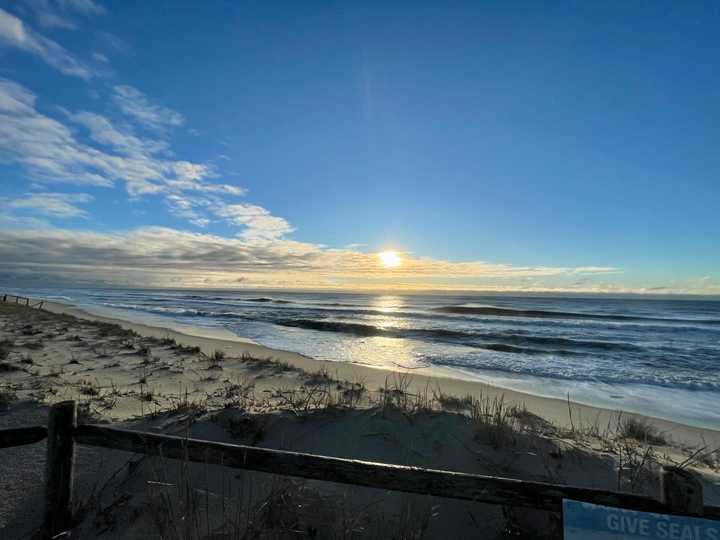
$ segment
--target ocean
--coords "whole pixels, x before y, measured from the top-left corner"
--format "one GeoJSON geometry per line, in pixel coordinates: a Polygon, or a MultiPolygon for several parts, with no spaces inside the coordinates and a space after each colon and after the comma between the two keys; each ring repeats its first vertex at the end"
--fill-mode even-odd
{"type": "Polygon", "coordinates": [[[409,369],[486,382],[504,388],[610,408],[633,411],[703,427],[720,429],[720,300],[677,299],[487,295],[471,294],[372,294],[195,290],[21,289],[20,294],[71,303],[87,309],[169,326],[176,323],[208,328],[222,328],[266,346],[298,352],[319,359],[380,367],[409,369]]]}

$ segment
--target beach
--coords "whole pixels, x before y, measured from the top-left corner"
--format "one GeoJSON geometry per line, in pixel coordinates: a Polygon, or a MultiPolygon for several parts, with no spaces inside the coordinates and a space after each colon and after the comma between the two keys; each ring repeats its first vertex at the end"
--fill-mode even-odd
{"type": "MultiPolygon", "coordinates": [[[[0,303],[1,333],[4,350],[2,391],[5,412],[0,413],[0,427],[42,422],[51,404],[70,399],[80,402],[85,419],[214,440],[239,442],[319,454],[548,481],[657,495],[658,466],[671,463],[692,467],[704,479],[706,504],[717,504],[720,499],[717,451],[720,446],[720,432],[657,418],[532,395],[477,382],[407,369],[389,370],[350,363],[318,360],[293,352],[269,348],[220,329],[152,326],[142,322],[101,316],[67,304],[47,302],[41,310],[0,303]],[[472,413],[486,406],[499,419],[500,427],[472,413]]],[[[315,482],[293,483],[282,487],[312,499],[311,507],[342,493],[366,531],[424,523],[426,537],[436,537],[449,527],[459,535],[469,531],[475,519],[490,519],[494,528],[541,526],[551,531],[552,520],[537,513],[508,517],[500,507],[434,500],[315,482]],[[364,512],[359,509],[375,500],[384,512],[364,512]]],[[[3,490],[9,495],[2,504],[0,527],[15,534],[33,528],[41,486],[27,488],[24,478],[39,482],[36,464],[22,458],[23,448],[9,451],[12,458],[2,461],[3,490]]],[[[124,490],[138,506],[156,501],[158,485],[177,483],[171,478],[158,479],[157,468],[147,460],[132,474],[123,472],[124,490]]],[[[107,470],[124,467],[133,460],[121,452],[81,452],[86,477],[80,480],[79,496],[88,495],[92,482],[107,481],[107,470]]],[[[147,515],[123,530],[130,520],[128,508],[118,508],[106,533],[141,535],[153,526],[147,515]]],[[[277,484],[259,486],[264,475],[245,474],[243,480],[257,486],[254,497],[271,496],[277,484]]],[[[108,488],[89,512],[96,516],[119,495],[108,488]]],[[[206,481],[216,495],[224,490],[222,473],[215,468],[206,481]]],[[[39,461],[43,456],[37,444],[31,450],[39,461]]],[[[85,521],[88,538],[98,531],[85,521]]],[[[208,514],[204,521],[222,521],[222,517],[208,514]]],[[[200,482],[201,470],[189,475],[200,482]]],[[[338,510],[323,518],[336,519],[338,510]]]]}
{"type": "Polygon", "coordinates": [[[26,289],[17,293],[77,306],[91,314],[177,330],[181,333],[255,343],[275,350],[292,351],[317,360],[391,370],[405,370],[420,375],[472,381],[517,392],[578,403],[604,409],[629,411],[702,428],[720,429],[720,371],[716,370],[720,349],[720,302],[700,298],[522,295],[447,293],[423,294],[277,291],[77,288],[26,289]]]}
{"type": "MultiPolygon", "coordinates": [[[[621,410],[607,409],[580,404],[572,400],[572,409],[568,408],[568,400],[552,399],[477,382],[439,375],[424,375],[416,369],[400,369],[390,370],[349,363],[322,361],[289,351],[274,349],[253,343],[226,332],[195,327],[186,328],[184,332],[169,328],[150,326],[146,324],[110,317],[98,316],[78,308],[51,301],[46,307],[48,311],[116,324],[145,336],[160,338],[170,338],[185,346],[198,347],[209,356],[217,350],[223,351],[228,357],[240,357],[247,355],[256,358],[268,358],[291,365],[309,373],[326,370],[339,380],[364,381],[366,386],[374,389],[383,388],[387,380],[397,373],[410,374],[410,392],[417,393],[427,388],[439,388],[445,393],[460,397],[467,395],[485,395],[495,399],[501,396],[511,405],[524,405],[544,418],[563,427],[570,427],[570,410],[575,414],[574,421],[584,424],[606,425],[613,422],[621,410]]],[[[720,447],[720,430],[704,429],[645,415],[622,411],[625,415],[646,419],[651,422],[662,432],[667,433],[679,443],[695,446],[703,442],[712,447],[720,447]]]]}

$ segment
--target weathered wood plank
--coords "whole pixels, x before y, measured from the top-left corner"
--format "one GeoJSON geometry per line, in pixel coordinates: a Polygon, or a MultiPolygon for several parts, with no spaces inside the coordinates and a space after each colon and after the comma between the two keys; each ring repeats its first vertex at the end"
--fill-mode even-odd
{"type": "Polygon", "coordinates": [[[693,516],[704,516],[703,497],[703,486],[699,479],[688,470],[675,467],[664,467],[661,476],[661,490],[662,494],[661,498],[665,505],[676,513],[693,516]]]}
{"type": "Polygon", "coordinates": [[[191,461],[284,475],[370,487],[488,503],[555,511],[561,511],[563,497],[608,506],[655,512],[668,512],[668,508],[658,500],[643,496],[552,484],[395,465],[291,452],[185,438],[92,425],[81,425],[75,429],[75,439],[78,443],[191,461]]]}
{"type": "Polygon", "coordinates": [[[6,448],[32,444],[39,442],[47,437],[47,429],[43,426],[33,426],[29,427],[11,428],[0,430],[0,448],[6,448]]]}
{"type": "Polygon", "coordinates": [[[47,538],[52,538],[61,533],[70,530],[72,523],[72,499],[74,467],[74,442],[73,433],[76,425],[77,409],[75,401],[66,401],[55,404],[50,410],[48,432],[45,513],[45,518],[43,530],[47,538]]]}

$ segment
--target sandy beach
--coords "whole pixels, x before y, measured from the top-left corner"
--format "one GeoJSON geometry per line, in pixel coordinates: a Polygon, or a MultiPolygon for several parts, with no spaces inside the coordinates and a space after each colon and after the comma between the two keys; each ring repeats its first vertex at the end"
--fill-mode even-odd
{"type": "Polygon", "coordinates": [[[115,324],[144,336],[159,338],[171,338],[181,345],[200,348],[203,353],[210,355],[219,349],[229,357],[241,357],[245,355],[255,358],[269,358],[292,366],[309,373],[326,370],[339,380],[363,381],[369,389],[383,388],[387,379],[398,373],[405,373],[410,375],[408,391],[418,393],[427,388],[440,389],[444,393],[458,397],[469,395],[484,395],[493,399],[502,396],[509,405],[523,406],[549,421],[562,427],[570,427],[572,410],[573,422],[583,425],[605,425],[615,422],[619,413],[632,418],[638,418],[649,422],[677,443],[693,446],[705,444],[711,447],[720,447],[720,430],[703,429],[645,415],[624,411],[599,408],[577,403],[571,398],[572,407],[568,409],[568,401],[548,398],[497,387],[473,381],[444,376],[440,374],[426,375],[416,370],[399,370],[391,371],[350,363],[321,361],[292,352],[273,349],[250,342],[225,330],[189,327],[184,331],[171,328],[158,327],[115,317],[104,317],[79,308],[51,301],[44,308],[50,312],[66,314],[81,318],[115,324]]]}
{"type": "MultiPolygon", "coordinates": [[[[657,472],[662,464],[682,464],[702,475],[707,505],[720,502],[720,432],[654,418],[525,394],[469,381],[408,371],[389,371],[348,363],[319,361],[293,352],[270,349],[220,330],[164,328],[92,314],[67,304],[46,303],[43,311],[0,303],[0,340],[3,349],[0,427],[43,423],[49,405],[69,398],[80,402],[84,421],[108,422],[129,427],[320,454],[629,491],[657,496],[657,472]]],[[[76,491],[85,516],[78,524],[85,538],[183,537],[170,534],[178,512],[204,530],[216,527],[248,535],[264,520],[261,529],[287,538],[286,528],[323,526],[327,537],[387,537],[432,537],[464,535],[485,521],[497,537],[510,531],[538,530],[550,539],[557,531],[556,519],[541,512],[514,512],[510,509],[315,482],[302,482],[249,473],[227,477],[219,467],[188,467],[184,478],[173,465],[112,452],[83,450],[78,458],[83,467],[76,491]],[[191,513],[190,492],[214,496],[201,517],[191,513]],[[224,515],[228,504],[245,510],[243,525],[224,515]],[[272,523],[260,501],[277,505],[272,523]],[[188,493],[167,495],[184,483],[188,493]]],[[[5,496],[0,508],[0,538],[30,537],[40,515],[42,444],[4,451],[0,470],[5,496]]],[[[192,538],[217,538],[204,532],[192,538]]]]}

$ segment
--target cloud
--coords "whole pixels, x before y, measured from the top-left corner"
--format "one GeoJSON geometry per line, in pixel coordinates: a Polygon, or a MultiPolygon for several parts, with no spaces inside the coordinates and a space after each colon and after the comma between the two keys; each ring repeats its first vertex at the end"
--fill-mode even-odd
{"type": "Polygon", "coordinates": [[[86,15],[97,15],[104,14],[105,10],[103,7],[93,0],[55,0],[55,2],[46,2],[46,3],[58,5],[61,9],[68,11],[72,11],[86,15]]]}
{"type": "Polygon", "coordinates": [[[228,202],[223,197],[239,197],[245,194],[243,187],[210,181],[218,175],[213,165],[166,158],[171,153],[169,143],[161,137],[151,138],[138,136],[129,125],[117,126],[107,117],[88,111],[63,111],[64,118],[70,121],[68,125],[37,111],[35,95],[17,83],[0,78],[0,162],[19,164],[24,167],[30,179],[40,184],[57,183],[111,187],[122,181],[130,197],[156,195],[164,197],[170,212],[196,226],[205,228],[213,218],[241,227],[241,237],[257,241],[278,238],[294,230],[288,222],[257,205],[228,202]],[[78,140],[77,129],[85,133],[90,144],[78,140]]]}
{"type": "Polygon", "coordinates": [[[68,113],[68,117],[74,122],[83,126],[88,130],[92,139],[97,142],[125,155],[144,155],[148,156],[159,153],[168,151],[169,146],[166,141],[158,140],[142,139],[134,135],[130,130],[122,131],[114,126],[107,118],[97,114],[85,111],[75,113],[68,113]]]}
{"type": "Polygon", "coordinates": [[[171,194],[166,197],[166,202],[172,214],[176,216],[187,220],[191,223],[199,227],[205,227],[210,223],[210,219],[196,209],[197,207],[206,205],[205,200],[178,194],[171,194]]]}
{"type": "Polygon", "coordinates": [[[0,8],[0,46],[12,47],[38,56],[51,66],[64,74],[75,76],[88,80],[94,76],[92,70],[75,58],[59,44],[35,32],[25,25],[20,19],[0,8]]]}
{"type": "Polygon", "coordinates": [[[7,209],[2,209],[0,212],[0,225],[11,228],[26,229],[47,228],[51,226],[47,220],[38,218],[33,216],[20,216],[13,212],[7,209]]]}
{"type": "Polygon", "coordinates": [[[59,122],[37,112],[34,106],[35,96],[27,90],[14,82],[0,79],[0,162],[20,164],[26,169],[33,180],[42,181],[61,181],[69,183],[104,186],[112,185],[112,179],[102,174],[103,170],[112,171],[111,159],[99,152],[76,141],[71,131],[59,122]]]}
{"type": "Polygon", "coordinates": [[[29,209],[42,215],[58,218],[87,218],[87,212],[75,205],[78,203],[88,203],[94,199],[88,194],[46,193],[34,193],[26,197],[10,200],[5,203],[9,208],[16,209],[29,209]]]}
{"type": "Polygon", "coordinates": [[[23,3],[27,5],[33,12],[37,21],[41,26],[51,28],[55,27],[70,30],[75,30],[78,26],[74,17],[75,15],[86,16],[101,15],[105,13],[105,9],[101,6],[92,0],[23,0],[23,3]]]}
{"type": "MultiPolygon", "coordinates": [[[[9,272],[22,271],[79,280],[91,275],[106,284],[143,283],[147,285],[182,286],[202,285],[209,278],[218,286],[233,286],[241,277],[243,286],[306,287],[323,288],[401,288],[405,289],[450,288],[514,289],[523,277],[537,280],[562,278],[577,279],[577,268],[526,267],[478,262],[459,263],[404,255],[402,271],[388,270],[379,266],[376,254],[344,249],[327,249],[317,245],[282,239],[268,239],[260,241],[189,232],[159,227],[145,227],[129,231],[109,233],[73,231],[51,228],[40,230],[0,230],[0,269],[9,272]]],[[[588,275],[602,276],[617,270],[612,268],[597,268],[588,275]]],[[[525,290],[548,288],[547,282],[524,286],[525,290]]]]}
{"type": "Polygon", "coordinates": [[[222,205],[211,210],[214,214],[237,226],[242,226],[246,228],[240,233],[241,237],[247,240],[266,240],[279,238],[295,230],[284,218],[271,215],[266,209],[256,205],[245,203],[233,204],[222,205]]]}
{"type": "Polygon", "coordinates": [[[159,132],[163,132],[169,128],[177,127],[183,125],[185,121],[184,117],[179,113],[168,108],[151,103],[145,95],[134,87],[126,85],[119,85],[114,87],[114,91],[113,100],[122,112],[140,124],[148,128],[159,132]]]}
{"type": "Polygon", "coordinates": [[[207,182],[216,175],[212,166],[181,160],[166,159],[163,155],[169,152],[169,145],[161,139],[140,138],[129,128],[119,129],[106,117],[86,111],[64,113],[72,123],[72,127],[37,111],[35,95],[17,83],[0,78],[0,162],[18,164],[24,167],[31,180],[42,183],[61,183],[107,187],[123,182],[128,193],[134,197],[151,194],[164,194],[188,191],[235,195],[242,195],[244,191],[241,187],[207,182]],[[80,142],[75,135],[75,125],[86,130],[93,145],[80,142]]]}
{"type": "Polygon", "coordinates": [[[197,196],[184,193],[174,193],[166,196],[166,202],[171,213],[176,216],[182,218],[199,227],[205,227],[211,222],[211,218],[217,218],[241,229],[237,236],[248,242],[264,242],[280,239],[295,230],[284,218],[274,216],[266,209],[260,206],[248,203],[229,203],[217,196],[204,194],[197,196]]]}
{"type": "Polygon", "coordinates": [[[101,53],[97,52],[93,52],[92,55],[93,59],[94,59],[99,62],[104,63],[109,63],[109,60],[107,56],[101,53]]]}
{"type": "Polygon", "coordinates": [[[286,249],[273,249],[251,244],[235,239],[206,234],[193,233],[158,227],[146,227],[127,232],[111,233],[68,231],[60,229],[48,229],[41,232],[17,230],[0,231],[0,260],[9,263],[50,266],[73,266],[84,260],[80,265],[86,267],[113,265],[119,267],[210,270],[239,268],[250,270],[266,267],[279,268],[309,268],[311,258],[320,252],[310,246],[303,253],[291,252],[286,249]]]}
{"type": "Polygon", "coordinates": [[[4,111],[8,113],[29,115],[34,113],[35,96],[24,88],[18,84],[8,80],[0,79],[0,111],[4,111]]]}

